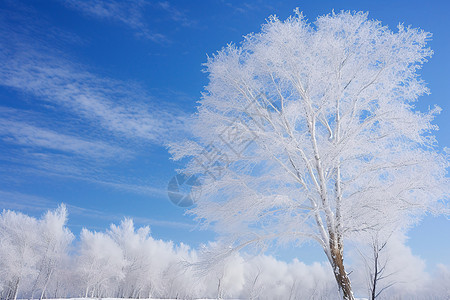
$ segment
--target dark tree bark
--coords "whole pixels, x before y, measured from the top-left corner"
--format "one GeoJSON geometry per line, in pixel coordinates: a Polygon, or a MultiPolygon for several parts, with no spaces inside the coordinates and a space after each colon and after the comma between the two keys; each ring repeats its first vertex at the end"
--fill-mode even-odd
{"type": "Polygon", "coordinates": [[[354,300],[353,291],[352,293],[351,283],[347,273],[345,269],[343,258],[343,244],[341,238],[336,238],[334,234],[331,233],[330,236],[330,263],[333,269],[333,272],[341,294],[343,299],[348,300],[354,300]]]}

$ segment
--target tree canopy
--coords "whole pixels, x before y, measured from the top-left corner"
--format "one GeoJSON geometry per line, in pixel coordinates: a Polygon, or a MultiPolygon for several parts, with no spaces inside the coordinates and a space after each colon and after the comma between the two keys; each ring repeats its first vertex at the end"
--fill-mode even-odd
{"type": "Polygon", "coordinates": [[[439,151],[433,132],[438,127],[431,123],[439,107],[423,112],[415,111],[414,102],[429,91],[417,72],[432,53],[426,44],[432,35],[422,30],[400,25],[395,33],[378,21],[368,19],[368,13],[340,12],[322,16],[310,24],[297,9],[294,15],[283,21],[272,15],[259,32],[247,35],[240,45],[231,44],[209,58],[205,66],[209,79],[192,124],[193,139],[170,145],[174,160],[190,157],[183,173],[195,175],[202,174],[201,194],[191,212],[205,225],[212,225],[234,250],[249,245],[263,246],[290,241],[299,244],[306,240],[315,240],[322,246],[345,298],[352,299],[350,284],[343,265],[343,240],[369,241],[364,237],[387,229],[405,229],[427,212],[440,212],[448,197],[446,170],[448,163],[446,156],[439,151]]]}

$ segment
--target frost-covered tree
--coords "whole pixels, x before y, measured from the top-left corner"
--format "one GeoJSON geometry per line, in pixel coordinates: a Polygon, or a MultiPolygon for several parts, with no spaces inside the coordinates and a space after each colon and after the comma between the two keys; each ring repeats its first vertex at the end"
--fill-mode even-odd
{"type": "Polygon", "coordinates": [[[39,233],[38,229],[38,220],[23,214],[4,210],[0,215],[0,285],[1,299],[16,299],[22,287],[28,285],[30,281],[34,278],[37,272],[36,267],[39,258],[37,254],[39,233]]]}
{"type": "Polygon", "coordinates": [[[246,276],[249,276],[246,282],[243,295],[245,299],[338,299],[338,294],[334,283],[334,279],[329,270],[329,266],[325,264],[314,263],[313,265],[308,266],[296,259],[289,263],[277,260],[273,257],[262,255],[258,255],[247,261],[244,267],[246,276]]]}
{"type": "Polygon", "coordinates": [[[431,123],[439,107],[424,113],[415,110],[414,102],[429,91],[417,72],[432,52],[425,44],[431,35],[419,29],[399,25],[395,33],[377,21],[369,19],[366,13],[341,12],[318,17],[314,23],[308,23],[297,9],[296,14],[284,21],[271,16],[260,33],[247,35],[241,46],[229,45],[208,59],[205,65],[210,78],[192,124],[193,139],[171,145],[173,159],[190,158],[183,173],[202,174],[201,194],[191,212],[205,225],[213,225],[235,251],[251,244],[263,248],[274,243],[292,242],[298,245],[307,240],[313,240],[320,244],[330,263],[343,299],[354,299],[350,281],[344,265],[344,240],[351,239],[358,241],[370,241],[369,236],[390,222],[397,228],[406,228],[427,212],[439,212],[440,206],[448,201],[446,170],[449,161],[438,150],[432,131],[438,128],[431,123]]]}
{"type": "Polygon", "coordinates": [[[163,282],[162,278],[165,270],[176,258],[172,243],[153,239],[150,235],[150,228],[147,226],[135,229],[132,219],[124,219],[119,226],[112,224],[109,231],[107,233],[118,246],[122,249],[123,257],[126,263],[123,270],[124,276],[119,285],[118,297],[132,298],[136,298],[160,296],[163,289],[163,282]]]}
{"type": "Polygon", "coordinates": [[[215,298],[220,299],[227,298],[235,294],[239,293],[242,289],[245,281],[243,267],[243,260],[241,256],[236,253],[218,258],[216,255],[217,249],[223,246],[219,243],[211,243],[208,245],[203,245],[200,252],[200,259],[196,265],[197,273],[202,276],[208,278],[208,286],[215,298]]]}
{"type": "Polygon", "coordinates": [[[41,300],[55,275],[63,268],[63,264],[68,255],[68,248],[73,239],[72,233],[65,227],[67,219],[67,212],[66,208],[63,204],[53,211],[48,211],[43,217],[39,219],[11,211],[3,211],[0,215],[0,293],[2,299],[15,299],[19,295],[33,298],[34,294],[38,291],[41,300]]]}
{"type": "Polygon", "coordinates": [[[61,269],[62,264],[67,260],[69,246],[70,246],[74,237],[72,233],[65,227],[67,220],[67,211],[66,206],[62,204],[56,210],[47,212],[40,221],[37,229],[39,232],[37,255],[39,259],[37,263],[37,268],[38,274],[32,288],[32,299],[35,291],[40,291],[40,295],[39,299],[43,298],[50,283],[52,278],[59,275],[58,273],[61,269]]]}
{"type": "Polygon", "coordinates": [[[78,273],[84,286],[84,297],[102,297],[111,295],[111,291],[118,286],[120,280],[124,278],[124,269],[126,266],[126,262],[124,258],[123,251],[111,237],[104,233],[100,232],[92,232],[83,228],[80,239],[80,252],[77,261],[77,265],[78,273]]]}
{"type": "MultiPolygon", "coordinates": [[[[108,233],[108,234],[122,250],[126,265],[124,269],[124,277],[120,282],[118,294],[117,296],[125,298],[138,298],[142,297],[141,293],[143,293],[146,288],[153,290],[155,285],[152,281],[156,280],[157,274],[152,274],[153,268],[152,262],[153,260],[152,256],[148,254],[148,247],[146,247],[146,242],[150,239],[149,235],[150,231],[149,227],[142,227],[136,233],[132,219],[124,219],[119,226],[112,224],[108,233]]],[[[146,296],[152,296],[151,293],[146,296]]]]}
{"type": "Polygon", "coordinates": [[[364,265],[361,269],[365,269],[366,273],[366,280],[368,292],[371,300],[375,300],[386,290],[393,286],[396,282],[390,278],[396,273],[387,273],[387,266],[389,262],[389,257],[384,256],[387,251],[387,247],[389,240],[389,236],[385,239],[379,238],[379,236],[375,235],[369,248],[368,254],[361,251],[359,251],[364,265]]]}
{"type": "Polygon", "coordinates": [[[440,299],[438,298],[446,299],[450,298],[450,268],[443,265],[439,264],[436,271],[435,270],[434,278],[428,285],[425,293],[422,294],[427,297],[431,298],[440,299]]]}

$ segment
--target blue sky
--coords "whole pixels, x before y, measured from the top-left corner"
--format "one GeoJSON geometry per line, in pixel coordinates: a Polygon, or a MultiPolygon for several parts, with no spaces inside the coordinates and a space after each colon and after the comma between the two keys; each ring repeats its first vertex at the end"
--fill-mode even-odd
{"type": "MultiPolygon", "coordinates": [[[[167,185],[179,166],[170,160],[165,143],[185,136],[184,122],[194,111],[208,76],[200,71],[207,55],[219,50],[229,42],[240,42],[243,35],[256,31],[269,15],[274,14],[285,20],[297,6],[311,22],[319,15],[341,10],[369,11],[369,17],[380,20],[392,29],[400,22],[432,32],[434,38],[429,44],[436,53],[421,71],[433,94],[420,98],[416,108],[424,110],[437,103],[444,110],[434,121],[441,128],[436,134],[441,148],[450,146],[450,23],[448,16],[450,6],[447,1],[239,1],[216,0],[204,1],[91,1],[69,0],[40,1],[2,0],[0,4],[0,208],[20,210],[31,215],[38,215],[62,202],[69,206],[69,228],[77,234],[83,226],[98,231],[126,216],[133,217],[138,225],[150,225],[155,237],[196,246],[214,238],[214,233],[196,230],[191,217],[184,215],[184,210],[173,205],[167,198],[167,185]]],[[[443,218],[426,217],[420,226],[410,231],[408,243],[414,254],[421,256],[432,266],[439,262],[450,265],[450,221],[443,218]]],[[[288,260],[296,256],[303,261],[323,261],[325,257],[317,247],[307,246],[302,249],[285,249],[278,252],[280,258],[288,260]]]]}

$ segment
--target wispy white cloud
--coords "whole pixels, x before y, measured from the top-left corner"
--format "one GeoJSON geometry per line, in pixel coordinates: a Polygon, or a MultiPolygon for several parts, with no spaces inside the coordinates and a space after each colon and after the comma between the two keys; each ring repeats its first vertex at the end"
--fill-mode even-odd
{"type": "MultiPolygon", "coordinates": [[[[0,19],[0,85],[18,92],[29,110],[0,107],[0,142],[1,159],[5,164],[0,172],[5,182],[22,180],[20,174],[27,174],[31,176],[56,176],[71,179],[87,181],[94,184],[140,194],[161,196],[166,190],[153,183],[135,177],[131,174],[124,175],[118,170],[121,163],[131,162],[153,146],[162,146],[172,138],[183,133],[185,114],[171,104],[160,101],[151,96],[138,84],[101,76],[91,71],[89,67],[80,63],[63,49],[65,47],[53,42],[59,37],[38,34],[42,29],[41,19],[28,19],[20,14],[16,16],[0,9],[0,14],[5,17],[0,19]],[[23,28],[17,25],[24,23],[23,28]],[[17,175],[12,177],[11,172],[17,175]]],[[[67,36],[61,30],[60,35],[67,36]]]]}
{"type": "Polygon", "coordinates": [[[95,159],[109,159],[113,157],[126,157],[131,155],[130,151],[109,145],[103,142],[97,141],[89,141],[79,137],[71,136],[55,132],[55,131],[30,125],[24,122],[11,120],[2,118],[0,108],[0,136],[4,142],[34,148],[41,148],[59,151],[95,159]]]}
{"type": "MultiPolygon", "coordinates": [[[[53,44],[58,45],[65,44],[80,45],[85,44],[85,41],[75,33],[66,31],[52,25],[43,14],[36,10],[31,6],[26,4],[21,1],[16,1],[10,0],[8,1],[3,1],[2,5],[0,8],[0,39],[4,41],[8,40],[8,44],[21,44],[23,35],[31,36],[36,40],[42,42],[50,40],[53,44]],[[33,22],[33,20],[39,20],[39,22],[33,22]]],[[[4,47],[11,46],[5,44],[4,47]]]]}
{"type": "Polygon", "coordinates": [[[167,12],[171,20],[172,20],[184,26],[188,27],[196,25],[197,23],[196,21],[189,18],[186,13],[172,4],[168,1],[162,1],[158,3],[158,4],[160,8],[167,12]]]}
{"type": "Polygon", "coordinates": [[[197,21],[189,17],[186,12],[168,1],[163,1],[157,2],[153,1],[141,0],[119,1],[115,0],[95,0],[91,1],[75,0],[66,0],[61,2],[68,8],[76,10],[89,17],[101,20],[106,20],[124,25],[134,31],[136,36],[150,40],[159,43],[170,43],[171,41],[169,37],[157,31],[151,29],[151,19],[146,16],[151,9],[158,13],[158,18],[175,22],[184,27],[191,27],[197,25],[197,21]]]}
{"type": "MultiPolygon", "coordinates": [[[[23,193],[15,191],[10,191],[0,190],[0,208],[3,209],[15,210],[27,212],[32,212],[35,214],[40,214],[50,209],[56,208],[60,203],[58,201],[43,197],[23,193]]],[[[92,219],[99,219],[110,222],[118,222],[125,217],[121,214],[108,213],[99,210],[77,206],[76,205],[66,204],[70,215],[79,216],[92,219]]],[[[139,224],[169,228],[186,229],[193,229],[194,225],[188,223],[168,220],[159,220],[151,218],[139,217],[131,215],[127,217],[134,219],[139,224]]]]}
{"type": "MultiPolygon", "coordinates": [[[[166,196],[165,186],[155,187],[157,183],[130,176],[124,176],[108,171],[109,167],[125,163],[133,158],[136,153],[131,150],[99,140],[87,139],[81,136],[63,134],[50,129],[33,125],[33,123],[42,122],[43,117],[39,114],[0,106],[0,140],[3,148],[8,145],[14,148],[7,148],[4,152],[1,159],[5,164],[0,172],[3,178],[3,182],[11,181],[12,172],[17,175],[25,181],[31,176],[39,177],[46,176],[56,177],[86,182],[120,191],[161,198],[166,196]],[[7,164],[13,166],[12,170],[7,168],[7,164]],[[19,121],[26,118],[27,122],[19,121]]],[[[58,129],[57,124],[49,124],[58,129]]],[[[21,180],[17,178],[13,181],[21,180]]]]}
{"type": "MultiPolygon", "coordinates": [[[[77,206],[71,205],[67,205],[70,214],[86,217],[94,219],[99,219],[111,222],[118,222],[124,219],[124,214],[110,214],[103,211],[92,209],[84,208],[77,206]]],[[[194,225],[182,222],[165,220],[159,220],[151,218],[139,217],[133,216],[125,216],[132,219],[138,224],[163,227],[170,228],[185,229],[189,230],[194,228],[194,225]]]]}
{"type": "Polygon", "coordinates": [[[134,30],[137,36],[142,37],[157,42],[167,42],[167,38],[163,34],[151,31],[144,19],[144,11],[150,4],[150,2],[143,0],[120,1],[108,0],[95,0],[91,1],[75,0],[67,0],[63,1],[63,4],[70,8],[77,10],[90,17],[114,21],[122,24],[134,30]]]}
{"type": "Polygon", "coordinates": [[[162,102],[154,99],[137,84],[100,76],[90,72],[87,66],[77,63],[75,59],[53,47],[48,47],[41,37],[37,39],[33,30],[24,28],[21,32],[14,23],[0,21],[0,40],[3,46],[0,50],[0,85],[13,88],[29,94],[40,100],[44,100],[47,104],[56,105],[63,109],[79,116],[96,126],[128,139],[138,139],[155,144],[161,145],[165,143],[168,137],[175,135],[184,127],[185,114],[180,110],[168,104],[164,106],[162,102]]]}
{"type": "Polygon", "coordinates": [[[17,54],[13,57],[8,58],[0,56],[0,60],[4,62],[0,70],[0,84],[26,92],[53,104],[59,105],[81,116],[86,120],[100,125],[113,133],[122,135],[128,138],[137,138],[161,145],[172,135],[182,129],[185,116],[181,111],[165,109],[150,104],[150,96],[135,85],[108,78],[102,78],[83,70],[69,61],[35,52],[31,49],[25,53],[17,54]]]}
{"type": "Polygon", "coordinates": [[[167,187],[164,183],[158,182],[153,178],[142,179],[132,175],[122,176],[113,171],[109,171],[107,167],[97,166],[91,161],[82,162],[78,161],[75,162],[69,157],[61,155],[38,152],[34,152],[23,154],[20,152],[14,152],[11,158],[4,158],[3,161],[8,160],[10,166],[5,166],[0,169],[0,175],[2,178],[2,183],[25,184],[32,178],[51,178],[67,180],[73,180],[106,189],[106,190],[120,192],[125,196],[131,194],[146,196],[153,201],[159,201],[167,198],[167,187]]]}
{"type": "Polygon", "coordinates": [[[128,166],[127,161],[133,159],[134,152],[97,141],[86,141],[77,137],[67,136],[48,130],[34,127],[24,123],[11,122],[0,119],[0,140],[3,144],[0,149],[3,153],[1,159],[3,165],[0,170],[1,184],[7,186],[13,183],[26,183],[32,178],[52,178],[66,180],[75,180],[79,182],[83,182],[110,190],[121,192],[125,195],[130,193],[149,197],[149,199],[163,199],[167,197],[166,185],[151,177],[147,178],[141,178],[129,173],[124,174],[120,173],[120,166],[128,166]],[[4,149],[6,145],[12,145],[11,147],[4,149]],[[115,170],[119,165],[119,173],[115,170]]]}
{"type": "Polygon", "coordinates": [[[46,198],[33,195],[30,195],[14,191],[8,191],[0,190],[0,206],[2,209],[19,210],[36,211],[40,212],[47,209],[51,208],[56,207],[55,202],[52,201],[46,198]]]}
{"type": "Polygon", "coordinates": [[[220,0],[220,2],[224,4],[226,6],[231,8],[236,12],[242,14],[248,13],[248,12],[252,10],[256,10],[259,6],[268,5],[264,3],[258,3],[258,4],[246,2],[245,1],[241,2],[234,3],[230,1],[224,0],[220,0]]]}
{"type": "MultiPolygon", "coordinates": [[[[114,180],[110,180],[104,179],[108,176],[103,176],[100,178],[96,178],[92,177],[83,179],[91,181],[90,182],[105,186],[114,188],[114,189],[128,192],[132,192],[137,194],[144,195],[151,197],[167,198],[167,187],[165,186],[155,187],[155,183],[147,182],[134,178],[133,179],[133,183],[128,182],[122,178],[115,177],[114,180]]],[[[78,178],[82,180],[83,178],[78,178]]]]}

